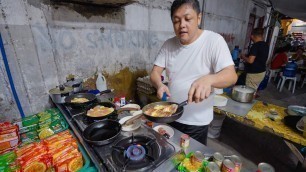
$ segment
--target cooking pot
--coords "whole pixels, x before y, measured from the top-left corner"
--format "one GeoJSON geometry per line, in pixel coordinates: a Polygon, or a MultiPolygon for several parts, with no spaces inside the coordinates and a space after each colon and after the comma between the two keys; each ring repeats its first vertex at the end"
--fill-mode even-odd
{"type": "Polygon", "coordinates": [[[83,81],[82,79],[77,79],[71,78],[73,79],[67,80],[67,81],[64,85],[68,87],[72,87],[73,88],[73,92],[76,93],[82,91],[83,87],[82,85],[83,81]]]}
{"type": "Polygon", "coordinates": [[[252,102],[254,97],[254,93],[257,91],[255,89],[244,85],[236,85],[238,86],[234,86],[232,90],[232,99],[239,102],[248,103],[252,102]]]}
{"type": "Polygon", "coordinates": [[[57,104],[65,103],[65,98],[68,96],[73,94],[73,88],[71,87],[66,87],[62,85],[61,85],[57,87],[50,90],[49,89],[49,94],[54,103],[59,103],[57,104]]]}

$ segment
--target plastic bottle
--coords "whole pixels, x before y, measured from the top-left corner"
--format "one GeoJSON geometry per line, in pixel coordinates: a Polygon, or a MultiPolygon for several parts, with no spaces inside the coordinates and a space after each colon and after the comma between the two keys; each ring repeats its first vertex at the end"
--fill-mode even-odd
{"type": "Polygon", "coordinates": [[[105,77],[100,73],[98,73],[98,76],[96,82],[96,88],[101,92],[102,91],[107,90],[107,86],[105,77]]]}
{"type": "Polygon", "coordinates": [[[239,56],[239,47],[237,44],[232,52],[232,55],[231,53],[233,61],[237,61],[237,60],[239,56]]]}

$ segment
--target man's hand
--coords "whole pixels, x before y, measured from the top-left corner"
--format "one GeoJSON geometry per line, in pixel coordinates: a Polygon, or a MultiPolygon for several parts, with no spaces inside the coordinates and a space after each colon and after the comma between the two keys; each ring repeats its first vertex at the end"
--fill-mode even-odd
{"type": "Polygon", "coordinates": [[[166,85],[162,84],[160,84],[157,89],[157,97],[160,99],[162,99],[164,91],[165,93],[166,91],[167,97],[170,97],[171,95],[169,89],[166,85]]]}
{"type": "Polygon", "coordinates": [[[192,84],[188,94],[188,103],[190,103],[194,101],[196,103],[198,103],[209,97],[210,93],[211,95],[212,87],[212,83],[213,83],[212,79],[213,79],[211,75],[206,75],[194,81],[192,84]]]}

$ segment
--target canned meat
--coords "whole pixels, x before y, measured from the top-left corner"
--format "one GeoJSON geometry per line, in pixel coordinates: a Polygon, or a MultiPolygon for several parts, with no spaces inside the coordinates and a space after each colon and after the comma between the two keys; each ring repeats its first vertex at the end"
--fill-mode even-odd
{"type": "Polygon", "coordinates": [[[261,162],[263,163],[259,163],[258,165],[258,169],[257,172],[275,172],[275,170],[273,166],[267,163],[261,162]]]}
{"type": "Polygon", "coordinates": [[[235,167],[234,163],[230,160],[229,159],[225,159],[222,164],[221,171],[222,172],[234,172],[235,167]]]}
{"type": "Polygon", "coordinates": [[[213,160],[219,167],[220,168],[224,159],[224,157],[221,153],[217,152],[216,151],[213,155],[213,160]]]}
{"type": "Polygon", "coordinates": [[[240,171],[242,167],[242,162],[240,158],[236,155],[232,155],[230,158],[230,160],[234,163],[235,167],[235,168],[234,172],[240,172],[240,171]]]}
{"type": "Polygon", "coordinates": [[[216,164],[218,163],[213,162],[209,162],[206,168],[206,172],[220,172],[220,167],[216,164]]]}

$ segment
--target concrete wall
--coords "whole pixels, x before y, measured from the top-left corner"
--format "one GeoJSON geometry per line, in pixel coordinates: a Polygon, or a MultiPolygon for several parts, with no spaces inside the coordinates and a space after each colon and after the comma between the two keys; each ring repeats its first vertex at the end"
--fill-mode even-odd
{"type": "MultiPolygon", "coordinates": [[[[26,115],[37,113],[50,106],[48,92],[52,88],[64,82],[67,74],[74,74],[78,77],[83,78],[91,77],[98,71],[106,74],[111,78],[122,71],[126,71],[121,75],[143,75],[147,73],[138,71],[150,71],[156,54],[164,41],[173,35],[172,26],[168,9],[173,1],[155,1],[143,0],[137,3],[118,9],[87,6],[54,4],[47,0],[1,0],[0,9],[1,7],[0,27],[8,60],[21,103],[26,115]]],[[[9,120],[20,117],[10,89],[3,62],[1,59],[0,64],[1,69],[0,76],[0,121],[9,120]]],[[[132,85],[135,81],[135,77],[125,77],[108,84],[112,87],[123,82],[132,85]]],[[[117,93],[123,95],[128,93],[127,88],[117,87],[117,93]]]]}
{"type": "MultiPolygon", "coordinates": [[[[87,78],[92,76],[97,72],[103,72],[107,77],[109,86],[115,89],[117,94],[124,95],[132,98],[135,91],[135,78],[145,75],[151,70],[152,64],[158,51],[165,40],[174,35],[171,22],[169,9],[173,0],[162,1],[158,0],[145,0],[117,9],[89,6],[55,4],[47,0],[0,0],[0,6],[1,10],[0,27],[9,63],[19,98],[26,115],[30,115],[41,111],[50,106],[48,92],[52,88],[65,82],[66,75],[73,74],[81,78],[87,78]]],[[[236,44],[242,46],[244,42],[251,3],[251,0],[233,0],[229,1],[217,0],[206,0],[204,4],[204,28],[220,33],[224,36],[231,48],[236,44]]],[[[2,60],[0,60],[0,121],[9,120],[20,117],[12,95],[2,60]]]]}
{"type": "Polygon", "coordinates": [[[228,44],[231,51],[235,45],[239,45],[239,47],[243,47],[246,35],[247,25],[251,9],[254,7],[252,0],[232,0],[228,1],[220,0],[205,0],[204,3],[204,29],[212,30],[223,35],[228,44]]]}

